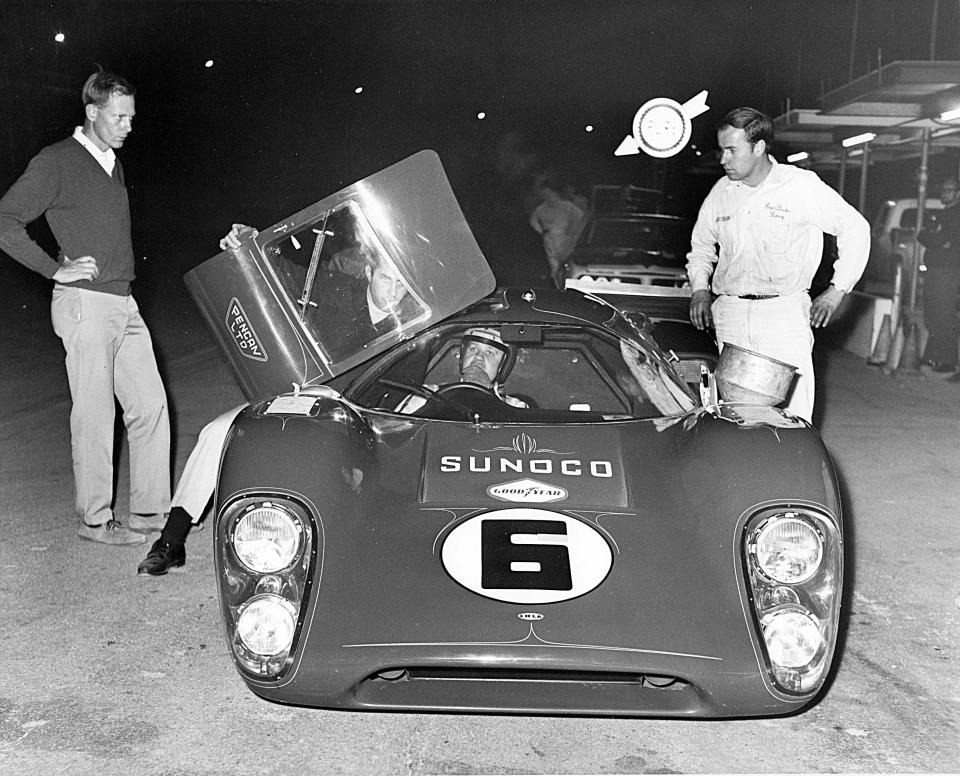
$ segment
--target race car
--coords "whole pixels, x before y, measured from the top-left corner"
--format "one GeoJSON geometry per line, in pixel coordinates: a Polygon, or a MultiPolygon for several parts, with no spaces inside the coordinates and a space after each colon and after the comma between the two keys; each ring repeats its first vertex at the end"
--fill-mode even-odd
{"type": "MultiPolygon", "coordinates": [[[[230,652],[247,687],[267,700],[313,707],[380,710],[706,717],[768,716],[791,713],[813,704],[825,687],[836,651],[843,584],[843,527],[837,480],[829,455],[814,428],[774,407],[707,401],[683,379],[644,325],[597,297],[574,290],[527,288],[484,290],[481,298],[435,320],[431,293],[406,276],[420,307],[404,331],[375,343],[335,375],[320,328],[303,325],[309,314],[299,292],[281,294],[271,246],[291,231],[320,238],[292,219],[285,228],[250,236],[234,260],[251,262],[243,278],[261,274],[261,298],[283,306],[290,334],[325,370],[318,381],[293,372],[293,389],[256,399],[236,420],[224,447],[215,502],[214,543],[220,605],[230,652]]],[[[221,341],[238,354],[252,331],[237,339],[228,334],[236,319],[210,309],[207,317],[225,328],[221,341]]],[[[430,234],[411,222],[404,228],[430,246],[441,241],[445,220],[430,234]]],[[[316,220],[351,197],[350,192],[309,213],[316,220]]],[[[305,245],[313,260],[322,261],[323,249],[305,245]]],[[[260,335],[258,356],[271,356],[260,335]]]]}

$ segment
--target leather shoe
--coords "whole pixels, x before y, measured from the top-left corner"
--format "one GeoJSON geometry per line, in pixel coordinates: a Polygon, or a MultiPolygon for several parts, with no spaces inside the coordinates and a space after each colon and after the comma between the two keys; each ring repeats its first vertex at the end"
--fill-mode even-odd
{"type": "Polygon", "coordinates": [[[174,546],[160,538],[152,546],[147,556],[139,565],[137,571],[138,575],[151,575],[155,576],[164,575],[172,568],[178,568],[185,565],[185,545],[174,546]]]}
{"type": "Polygon", "coordinates": [[[157,533],[161,532],[165,525],[167,515],[164,513],[131,513],[128,520],[129,528],[133,531],[143,534],[157,533]]]}
{"type": "Polygon", "coordinates": [[[80,538],[87,540],[110,545],[133,545],[145,543],[148,539],[142,534],[131,531],[116,520],[112,519],[101,525],[97,526],[82,524],[78,527],[77,532],[80,538]]]}

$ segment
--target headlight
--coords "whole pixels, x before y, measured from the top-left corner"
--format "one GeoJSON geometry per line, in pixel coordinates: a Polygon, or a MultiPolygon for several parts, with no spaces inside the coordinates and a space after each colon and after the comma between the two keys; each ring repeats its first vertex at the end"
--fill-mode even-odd
{"type": "Polygon", "coordinates": [[[273,573],[286,568],[297,558],[302,542],[303,533],[300,523],[283,507],[267,502],[263,502],[244,513],[237,522],[233,537],[233,547],[240,562],[252,571],[260,573],[273,573]]]}
{"type": "Polygon", "coordinates": [[[812,524],[788,513],[783,516],[776,516],[760,526],[753,542],[755,557],[761,571],[771,579],[784,584],[798,584],[811,578],[819,568],[823,553],[823,539],[812,524]]]}
{"type": "Polygon", "coordinates": [[[772,613],[761,624],[771,660],[777,666],[788,668],[803,668],[810,664],[823,644],[823,639],[818,625],[813,618],[801,611],[786,610],[772,613]]]}
{"type": "Polygon", "coordinates": [[[322,537],[316,533],[319,522],[302,503],[286,496],[253,494],[239,497],[220,508],[215,527],[215,559],[221,608],[228,642],[233,656],[243,673],[258,680],[277,680],[291,668],[302,626],[302,615],[314,583],[311,573],[318,552],[322,553],[322,537]]]}
{"type": "Polygon", "coordinates": [[[842,532],[839,521],[820,507],[793,505],[786,508],[766,508],[752,516],[744,526],[742,551],[752,619],[765,660],[769,679],[777,690],[789,695],[811,695],[823,684],[830,666],[837,638],[843,578],[842,532]]]}
{"type": "Polygon", "coordinates": [[[237,635],[247,649],[256,655],[268,657],[286,652],[291,647],[296,625],[296,613],[291,603],[277,595],[264,595],[248,602],[241,610],[237,624],[237,635]]]}

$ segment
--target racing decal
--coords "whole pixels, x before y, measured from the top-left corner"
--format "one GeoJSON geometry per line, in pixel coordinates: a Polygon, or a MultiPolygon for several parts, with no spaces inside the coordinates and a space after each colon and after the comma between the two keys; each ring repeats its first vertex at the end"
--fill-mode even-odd
{"type": "Polygon", "coordinates": [[[588,593],[602,583],[612,568],[612,551],[601,533],[590,525],[560,513],[523,507],[518,507],[479,514],[461,523],[448,534],[441,549],[441,559],[446,572],[462,586],[484,597],[510,603],[535,604],[565,601],[588,593]]]}
{"type": "Polygon", "coordinates": [[[263,410],[263,414],[283,414],[308,416],[312,414],[320,400],[318,397],[309,395],[284,395],[273,398],[267,407],[263,410]]]}
{"type": "Polygon", "coordinates": [[[268,358],[250,321],[238,299],[233,297],[228,305],[225,323],[242,355],[255,361],[266,362],[268,358]]]}
{"type": "Polygon", "coordinates": [[[559,501],[567,498],[567,491],[562,487],[550,485],[531,479],[523,479],[510,482],[494,485],[487,488],[487,494],[495,498],[506,501],[525,503],[543,503],[559,501]]]}
{"type": "Polygon", "coordinates": [[[619,437],[611,429],[580,427],[550,429],[552,439],[548,441],[523,432],[504,438],[502,429],[493,429],[482,435],[464,433],[461,429],[432,428],[426,452],[422,497],[424,503],[446,504],[483,503],[493,499],[518,503],[545,503],[561,501],[604,508],[627,508],[627,491],[620,454],[619,437]]]}

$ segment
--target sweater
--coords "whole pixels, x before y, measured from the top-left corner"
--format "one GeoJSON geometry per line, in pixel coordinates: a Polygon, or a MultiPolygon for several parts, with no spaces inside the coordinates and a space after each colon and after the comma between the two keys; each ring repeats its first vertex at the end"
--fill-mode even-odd
{"type": "Polygon", "coordinates": [[[26,226],[45,213],[50,228],[59,245],[59,259],[64,256],[74,259],[87,255],[95,257],[100,272],[96,280],[72,282],[70,286],[119,295],[128,295],[134,276],[134,261],[128,196],[119,159],[110,177],[86,148],[71,137],[43,148],[30,162],[26,170],[0,200],[0,247],[15,260],[48,278],[52,277],[59,267],[59,262],[47,254],[27,233],[26,226]]]}

